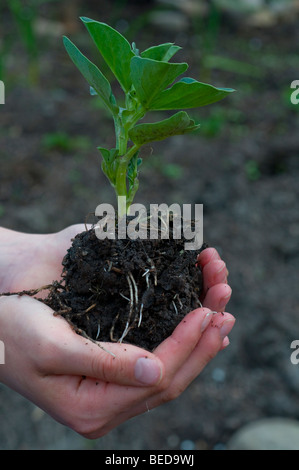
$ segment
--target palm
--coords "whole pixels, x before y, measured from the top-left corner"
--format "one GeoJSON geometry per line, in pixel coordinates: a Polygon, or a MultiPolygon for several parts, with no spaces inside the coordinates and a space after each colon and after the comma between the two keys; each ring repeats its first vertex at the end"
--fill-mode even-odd
{"type": "Polygon", "coordinates": [[[54,234],[44,235],[38,235],[18,234],[19,238],[19,244],[22,248],[11,260],[8,272],[0,285],[0,291],[5,292],[19,292],[25,290],[36,289],[50,283],[54,280],[60,279],[62,270],[62,260],[71,243],[71,238],[84,229],[83,225],[73,225],[62,231],[54,234]]]}

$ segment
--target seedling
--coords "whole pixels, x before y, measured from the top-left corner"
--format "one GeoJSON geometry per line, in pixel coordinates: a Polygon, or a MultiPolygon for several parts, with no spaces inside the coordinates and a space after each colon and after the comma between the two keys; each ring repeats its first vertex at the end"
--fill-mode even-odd
{"type": "Polygon", "coordinates": [[[90,85],[90,93],[99,97],[113,118],[115,130],[115,148],[110,149],[99,147],[102,157],[102,169],[113,187],[117,196],[124,196],[118,201],[125,201],[119,208],[119,215],[124,216],[129,210],[139,185],[138,174],[142,160],[139,155],[140,148],[144,145],[156,141],[160,141],[172,136],[186,134],[195,132],[199,127],[184,110],[204,106],[217,102],[235,90],[228,88],[218,88],[185,76],[177,80],[188,68],[188,63],[173,63],[168,61],[182,48],[172,43],[166,43],[151,47],[141,53],[134,42],[131,46],[124,36],[108,25],[82,16],[81,19],[95,43],[97,48],[118,82],[124,94],[123,105],[119,105],[112,91],[110,83],[97,66],[88,59],[67,37],[63,38],[65,47],[70,57],[90,85]],[[149,111],[175,111],[179,111],[160,122],[139,123],[149,111]]]}
{"type": "MultiPolygon", "coordinates": [[[[128,237],[98,239],[94,227],[76,235],[62,262],[61,280],[32,291],[21,291],[19,295],[34,295],[43,290],[49,290],[48,298],[41,300],[70,323],[74,331],[95,342],[127,342],[152,351],[168,337],[189,312],[201,306],[203,279],[201,270],[197,263],[197,255],[206,245],[193,249],[185,249],[186,236],[137,239],[128,237]]],[[[114,148],[99,148],[102,155],[102,169],[114,188],[118,199],[118,219],[128,213],[138,187],[138,174],[141,161],[139,151],[143,145],[176,135],[194,133],[199,127],[185,110],[210,104],[219,101],[234,90],[225,88],[218,88],[187,77],[179,78],[188,68],[187,63],[174,63],[168,62],[181,47],[169,43],[153,46],[140,53],[135,44],[130,45],[124,37],[108,25],[82,17],[83,22],[118,82],[124,94],[124,103],[121,107],[117,102],[109,82],[97,66],[84,56],[68,38],[64,37],[64,44],[72,60],[89,83],[91,94],[99,97],[113,118],[116,138],[114,148]],[[149,111],[178,111],[161,122],[139,123],[149,111]]],[[[174,222],[170,230],[175,233],[174,222]]]]}
{"type": "MultiPolygon", "coordinates": [[[[127,342],[152,351],[169,336],[188,313],[201,305],[203,278],[196,261],[198,254],[204,247],[185,249],[186,233],[181,237],[164,237],[156,238],[105,237],[99,240],[94,227],[76,235],[62,262],[62,281],[55,281],[49,289],[49,295],[43,302],[52,308],[56,315],[61,315],[71,324],[74,331],[96,342],[127,342]]],[[[68,38],[64,37],[64,44],[69,55],[89,84],[91,95],[97,95],[112,116],[115,128],[115,146],[110,149],[99,147],[102,157],[102,169],[115,190],[118,201],[118,221],[124,222],[138,188],[138,174],[141,162],[139,151],[143,145],[177,135],[195,132],[199,127],[185,110],[210,104],[219,101],[234,90],[225,88],[217,88],[188,77],[179,78],[188,68],[187,63],[173,63],[169,61],[180,48],[172,43],[159,44],[140,52],[134,43],[130,45],[122,35],[106,24],[86,18],[81,18],[101,54],[116,78],[122,90],[124,104],[120,105],[121,98],[115,97],[110,83],[97,66],[84,56],[68,38]],[[149,111],[177,111],[159,122],[139,123],[149,111]]],[[[171,235],[175,234],[174,222],[171,228],[171,235]]]]}

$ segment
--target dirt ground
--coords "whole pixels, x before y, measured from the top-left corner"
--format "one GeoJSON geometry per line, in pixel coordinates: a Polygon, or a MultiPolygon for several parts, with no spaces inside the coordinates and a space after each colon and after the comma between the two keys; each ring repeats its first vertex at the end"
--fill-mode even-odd
{"type": "MultiPolygon", "coordinates": [[[[206,55],[200,41],[202,30],[196,30],[190,19],[188,29],[176,30],[154,26],[147,14],[154,6],[154,1],[145,6],[131,2],[112,19],[108,1],[101,2],[101,9],[91,2],[78,2],[79,13],[132,31],[139,48],[171,40],[185,48],[177,55],[190,63],[190,75],[219,86],[234,87],[238,92],[218,104],[192,112],[202,124],[202,132],[197,136],[180,136],[155,145],[152,157],[145,158],[136,202],[147,204],[155,202],[204,203],[204,240],[217,248],[228,266],[233,295],[227,310],[236,316],[237,322],[230,336],[231,345],[217,357],[177,400],[125,423],[100,440],[88,441],[55,422],[32,404],[4,386],[0,386],[0,449],[166,449],[225,449],[230,436],[243,425],[256,419],[270,416],[299,418],[299,368],[290,361],[292,340],[299,339],[299,296],[298,281],[299,259],[299,131],[299,106],[290,102],[290,83],[299,78],[298,23],[279,21],[272,27],[246,27],[234,18],[223,16],[218,33],[213,30],[213,49],[206,55]],[[215,55],[231,59],[224,64],[216,62],[212,69],[207,66],[215,55]]],[[[102,202],[114,203],[114,195],[100,170],[100,157],[95,147],[113,144],[112,126],[103,110],[99,108],[61,46],[61,36],[41,37],[40,82],[33,86],[26,83],[26,58],[21,44],[15,43],[7,67],[6,104],[0,106],[0,223],[2,227],[28,232],[44,233],[58,231],[71,224],[79,223],[102,202]]],[[[81,26],[77,30],[65,22],[61,24],[69,28],[68,36],[90,52],[90,43],[81,26]]],[[[52,21],[62,21],[56,6],[44,11],[52,21]]],[[[6,30],[13,27],[6,11],[5,22],[6,30]]]]}

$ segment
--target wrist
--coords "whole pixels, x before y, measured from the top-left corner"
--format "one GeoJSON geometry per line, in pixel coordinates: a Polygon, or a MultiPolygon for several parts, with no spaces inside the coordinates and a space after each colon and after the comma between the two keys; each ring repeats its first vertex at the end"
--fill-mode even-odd
{"type": "Polygon", "coordinates": [[[43,235],[35,235],[23,233],[0,227],[0,294],[4,292],[14,292],[20,290],[15,288],[15,280],[21,276],[25,269],[28,270],[28,267],[32,261],[33,257],[37,255],[40,251],[41,241],[41,237],[46,237],[43,235]]]}

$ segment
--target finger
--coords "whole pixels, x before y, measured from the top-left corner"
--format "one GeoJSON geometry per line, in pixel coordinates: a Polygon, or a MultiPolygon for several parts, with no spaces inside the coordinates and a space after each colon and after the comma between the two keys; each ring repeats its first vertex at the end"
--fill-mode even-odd
{"type": "Polygon", "coordinates": [[[59,232],[54,233],[49,235],[49,239],[52,244],[52,250],[54,254],[55,252],[56,257],[54,261],[55,262],[60,264],[62,259],[65,255],[72,243],[72,239],[78,234],[85,231],[86,229],[84,224],[76,224],[67,227],[59,232]]]}
{"type": "Polygon", "coordinates": [[[214,259],[204,266],[202,270],[203,274],[203,289],[206,293],[208,289],[214,285],[221,283],[227,283],[227,278],[228,272],[224,261],[214,259]]]}
{"type": "Polygon", "coordinates": [[[226,340],[235,323],[235,319],[231,314],[224,312],[226,313],[218,313],[214,315],[212,320],[196,346],[190,355],[188,359],[177,373],[169,387],[164,393],[164,401],[168,401],[167,396],[172,399],[184,391],[187,387],[203,370],[208,364],[223,348],[223,343],[225,340],[227,346],[228,344],[226,340]]]}
{"type": "Polygon", "coordinates": [[[231,287],[228,284],[222,283],[213,286],[208,290],[205,297],[203,301],[203,306],[217,312],[223,312],[225,309],[231,297],[232,291],[231,287]]]}
{"type": "Polygon", "coordinates": [[[160,382],[163,375],[163,363],[151,353],[132,345],[112,343],[101,343],[95,344],[71,331],[73,337],[59,346],[59,356],[63,359],[58,361],[56,353],[47,368],[50,373],[56,373],[72,375],[79,375],[96,378],[106,383],[112,383],[120,385],[143,386],[153,386],[160,382]]]}
{"type": "Polygon", "coordinates": [[[72,238],[73,238],[78,234],[82,232],[86,231],[86,228],[89,229],[91,228],[91,225],[79,224],[76,224],[69,226],[59,232],[55,234],[61,238],[61,239],[65,239],[68,243],[70,243],[72,238]]]}
{"type": "Polygon", "coordinates": [[[155,351],[155,355],[163,362],[165,369],[165,376],[169,381],[181,367],[188,358],[197,344],[204,331],[208,326],[213,316],[211,310],[204,308],[199,308],[189,313],[180,323],[176,328],[170,337],[169,337],[158,346],[155,351]]]}
{"type": "Polygon", "coordinates": [[[221,260],[220,256],[215,248],[210,247],[205,249],[198,255],[197,260],[198,262],[202,268],[212,260],[215,259],[221,260]]]}
{"type": "MultiPolygon", "coordinates": [[[[206,315],[212,314],[206,309],[197,309],[200,311],[191,312],[189,316],[191,332],[196,326],[202,330],[204,326],[204,332],[200,334],[201,338],[187,359],[172,377],[169,382],[169,386],[166,384],[159,385],[156,393],[153,394],[149,389],[137,389],[127,388],[124,393],[124,398],[126,394],[127,407],[123,407],[123,411],[118,411],[109,422],[104,432],[107,432],[124,421],[132,417],[150,410],[168,401],[175,399],[203,369],[218,352],[223,348],[223,344],[227,339],[227,335],[231,329],[234,323],[234,318],[228,313],[222,314],[210,315],[208,321],[202,321],[202,317],[207,320],[207,316],[201,315],[206,312],[206,315]]],[[[88,436],[99,437],[103,432],[103,427],[99,433],[98,431],[88,436]]],[[[179,354],[177,347],[170,356],[170,362],[172,357],[179,354]]],[[[156,353],[162,354],[162,347],[157,347],[156,353]]],[[[171,373],[171,368],[166,363],[166,371],[171,373]]],[[[181,335],[180,340],[185,342],[186,338],[181,335]]],[[[179,327],[175,331],[176,335],[179,336],[179,327]]],[[[190,336],[190,349],[192,341],[190,336]]]]}
{"type": "Polygon", "coordinates": [[[228,337],[229,336],[226,336],[223,341],[221,348],[221,350],[225,349],[230,343],[230,341],[228,337]]]}
{"type": "Polygon", "coordinates": [[[230,313],[224,312],[225,313],[219,312],[214,314],[209,326],[204,333],[197,346],[192,353],[183,368],[179,373],[176,379],[179,381],[186,376],[187,385],[197,376],[216,355],[222,348],[224,340],[231,331],[235,323],[235,318],[230,313]]]}
{"type": "Polygon", "coordinates": [[[153,385],[160,381],[163,373],[163,366],[160,360],[155,355],[135,346],[110,343],[96,344],[74,332],[66,320],[61,317],[53,315],[53,310],[41,302],[27,296],[13,296],[6,300],[10,302],[9,309],[13,309],[18,321],[25,322],[26,328],[23,335],[28,344],[26,353],[29,359],[43,376],[60,374],[93,377],[103,381],[124,385],[142,386],[153,385]]]}
{"type": "MultiPolygon", "coordinates": [[[[202,371],[213,358],[225,347],[229,344],[228,335],[235,323],[235,318],[227,312],[214,314],[208,326],[200,338],[196,346],[186,360],[173,376],[166,387],[162,387],[162,391],[160,391],[154,395],[145,397],[134,409],[135,414],[143,413],[152,409],[164,403],[177,398],[202,371]]],[[[168,370],[166,364],[166,372],[168,370]]]]}

